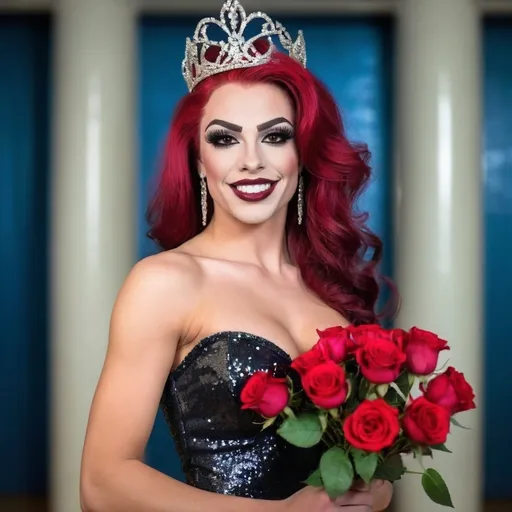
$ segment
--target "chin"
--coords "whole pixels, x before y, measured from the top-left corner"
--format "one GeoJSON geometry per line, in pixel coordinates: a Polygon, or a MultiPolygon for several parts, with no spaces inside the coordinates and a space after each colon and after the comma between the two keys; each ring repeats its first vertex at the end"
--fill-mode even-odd
{"type": "Polygon", "coordinates": [[[269,213],[263,213],[258,214],[233,214],[233,217],[240,222],[244,224],[251,225],[257,225],[265,223],[273,217],[275,212],[269,213]]]}
{"type": "Polygon", "coordinates": [[[269,204],[237,205],[228,210],[230,215],[235,219],[241,223],[249,225],[257,225],[262,224],[276,217],[280,212],[279,204],[273,203],[269,204]]]}

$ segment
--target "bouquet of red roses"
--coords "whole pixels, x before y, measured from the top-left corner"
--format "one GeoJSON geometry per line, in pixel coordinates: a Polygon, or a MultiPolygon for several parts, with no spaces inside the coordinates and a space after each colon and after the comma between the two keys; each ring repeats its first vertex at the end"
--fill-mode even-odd
{"type": "Polygon", "coordinates": [[[426,455],[432,457],[435,450],[450,452],[445,445],[452,424],[463,428],[453,416],[457,413],[475,408],[473,390],[461,373],[451,366],[444,371],[436,371],[440,351],[449,349],[447,342],[431,332],[414,327],[408,331],[400,329],[385,329],[377,325],[334,327],[318,332],[320,338],[313,348],[292,361],[285,378],[261,370],[250,376],[241,393],[242,408],[255,410],[264,420],[263,429],[275,423],[279,435],[295,446],[307,448],[323,443],[325,447],[317,469],[308,477],[307,484],[324,488],[332,499],[345,494],[359,478],[367,483],[374,479],[397,481],[405,473],[421,473],[423,487],[428,496],[438,504],[453,507],[449,491],[440,474],[432,468],[424,469],[421,458],[426,455]],[[411,453],[420,461],[423,472],[407,471],[400,455],[411,453]],[[416,380],[419,384],[418,396],[413,397],[411,392],[416,380]]]}

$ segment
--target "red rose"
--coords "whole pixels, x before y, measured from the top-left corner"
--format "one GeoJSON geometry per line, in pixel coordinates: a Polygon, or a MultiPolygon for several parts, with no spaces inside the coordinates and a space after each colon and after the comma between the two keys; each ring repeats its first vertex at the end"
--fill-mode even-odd
{"type": "Polygon", "coordinates": [[[385,330],[383,327],[377,324],[362,324],[357,326],[351,325],[346,328],[351,332],[354,337],[359,338],[357,337],[362,336],[366,338],[370,338],[374,335],[378,335],[378,333],[385,330]]]}
{"type": "Polygon", "coordinates": [[[300,355],[292,361],[291,366],[293,368],[302,376],[303,376],[311,369],[319,364],[327,362],[330,358],[325,348],[320,346],[317,343],[313,348],[306,352],[300,355]]]}
{"type": "Polygon", "coordinates": [[[429,382],[426,388],[422,385],[421,388],[428,400],[447,409],[450,415],[460,412],[477,408],[474,401],[475,395],[473,389],[464,377],[463,373],[459,372],[452,367],[449,367],[444,373],[436,377],[429,382]]]}
{"type": "Polygon", "coordinates": [[[342,327],[332,327],[323,331],[317,330],[317,332],[320,338],[317,344],[327,357],[337,363],[342,362],[346,357],[348,353],[348,346],[352,344],[350,332],[342,327]]]}
{"type": "Polygon", "coordinates": [[[345,372],[342,368],[332,361],[328,361],[311,368],[302,378],[302,384],[305,392],[314,404],[320,408],[329,409],[338,407],[346,400],[348,392],[348,387],[345,372]]]}
{"type": "Polygon", "coordinates": [[[353,339],[353,343],[357,349],[367,342],[373,340],[388,340],[392,341],[402,350],[407,333],[401,329],[386,329],[377,324],[367,324],[369,325],[351,326],[347,327],[353,339]]]}
{"type": "Polygon", "coordinates": [[[343,431],[347,440],[353,447],[370,452],[378,452],[388,447],[392,446],[400,431],[400,425],[398,417],[399,413],[398,409],[391,406],[383,399],[380,398],[372,401],[366,399],[359,405],[351,415],[347,417],[343,425],[343,431]]]}
{"type": "Polygon", "coordinates": [[[446,341],[440,338],[434,333],[413,327],[410,331],[407,340],[405,351],[407,357],[406,364],[410,372],[417,375],[429,375],[433,373],[437,366],[440,351],[449,350],[449,348],[446,341]]]}
{"type": "Polygon", "coordinates": [[[408,337],[408,333],[402,329],[398,328],[397,328],[389,330],[390,339],[398,346],[401,351],[403,351],[406,345],[408,337]]]}
{"type": "Polygon", "coordinates": [[[380,333],[385,332],[383,328],[379,325],[375,324],[364,324],[357,326],[351,325],[347,327],[347,330],[350,335],[352,339],[352,351],[354,351],[366,341],[378,338],[380,333]]]}
{"type": "Polygon", "coordinates": [[[412,441],[422,445],[435,445],[445,443],[450,429],[450,415],[446,409],[436,404],[429,401],[424,397],[419,397],[411,402],[406,408],[403,420],[403,427],[406,434],[412,441]]]}
{"type": "Polygon", "coordinates": [[[272,376],[267,372],[259,371],[253,374],[246,383],[241,393],[242,409],[251,409],[268,418],[276,416],[287,406],[289,398],[289,391],[285,378],[276,378],[272,376]]]}
{"type": "Polygon", "coordinates": [[[405,354],[401,350],[399,345],[392,340],[394,335],[392,331],[387,331],[387,338],[381,333],[380,337],[367,340],[356,351],[356,360],[361,369],[361,372],[366,379],[372,383],[377,384],[389,384],[397,379],[401,371],[402,366],[406,358],[405,354]]]}

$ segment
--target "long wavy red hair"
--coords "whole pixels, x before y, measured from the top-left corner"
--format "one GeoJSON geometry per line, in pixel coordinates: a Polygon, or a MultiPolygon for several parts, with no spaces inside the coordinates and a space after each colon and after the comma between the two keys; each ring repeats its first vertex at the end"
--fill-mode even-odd
{"type": "MultiPolygon", "coordinates": [[[[288,249],[293,262],[297,265],[306,284],[322,300],[354,324],[378,322],[379,316],[376,311],[381,281],[377,271],[382,257],[382,241],[366,227],[367,214],[354,212],[355,201],[365,188],[372,173],[369,164],[370,154],[367,147],[349,142],[335,101],[325,86],[311,73],[290,57],[280,52],[274,52],[271,62],[258,66],[224,72],[205,79],[178,104],[165,146],[163,166],[156,191],[148,208],[147,219],[150,226],[148,236],[164,250],[173,249],[196,235],[202,230],[200,204],[200,184],[196,166],[199,144],[199,126],[204,106],[215,89],[228,82],[259,83],[271,83],[285,89],[294,104],[296,119],[295,138],[301,161],[304,165],[305,211],[303,224],[299,227],[297,219],[296,197],[292,199],[287,215],[286,230],[288,249]]],[[[210,219],[214,207],[209,197],[209,213],[210,219]]]]}

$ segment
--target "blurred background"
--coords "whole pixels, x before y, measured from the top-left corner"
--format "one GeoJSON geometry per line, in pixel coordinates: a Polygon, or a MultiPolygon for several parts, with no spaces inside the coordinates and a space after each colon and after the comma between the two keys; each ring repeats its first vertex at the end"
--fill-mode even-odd
{"type": "MultiPolygon", "coordinates": [[[[105,353],[110,312],[120,285],[135,262],[156,250],[146,236],[144,215],[165,136],[177,100],[187,92],[180,72],[185,40],[203,16],[218,16],[222,0],[209,0],[0,0],[0,427],[0,511],[77,512],[80,457],[89,407],[105,353]]],[[[438,332],[450,341],[452,361],[476,387],[478,408],[461,419],[473,429],[454,432],[448,446],[455,452],[437,457],[434,463],[448,483],[458,510],[512,511],[512,444],[508,436],[512,414],[510,329],[512,273],[512,0],[245,0],[246,11],[261,10],[281,20],[293,36],[301,28],[307,41],[308,67],[328,85],[339,103],[350,139],[367,142],[372,152],[373,180],[360,202],[370,213],[371,227],[385,240],[385,271],[397,281],[404,303],[397,323],[406,328],[415,323],[438,332]]],[[[147,450],[147,463],[175,478],[183,478],[171,436],[159,414],[147,450]]],[[[423,497],[418,482],[398,486],[393,509],[402,512],[438,510],[423,497]]]]}

